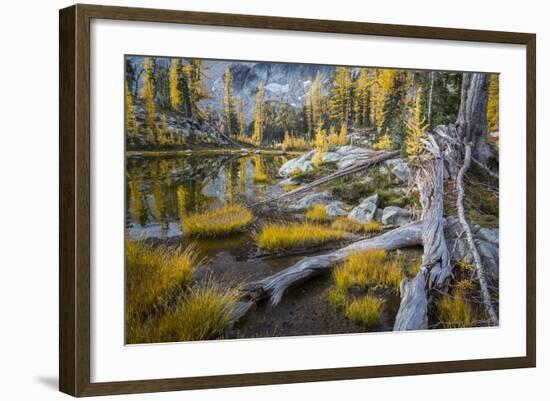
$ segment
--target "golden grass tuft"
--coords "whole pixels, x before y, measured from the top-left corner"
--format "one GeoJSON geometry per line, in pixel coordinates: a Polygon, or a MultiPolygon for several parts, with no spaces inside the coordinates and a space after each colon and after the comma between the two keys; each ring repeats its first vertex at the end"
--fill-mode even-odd
{"type": "Polygon", "coordinates": [[[344,216],[341,216],[334,220],[335,221],[331,224],[333,228],[353,233],[359,233],[363,231],[363,225],[354,221],[351,220],[344,216]]]}
{"type": "Polygon", "coordinates": [[[236,204],[230,204],[221,208],[199,213],[192,214],[188,214],[182,218],[182,225],[184,233],[190,236],[199,237],[219,237],[228,235],[241,231],[251,223],[253,219],[253,214],[244,206],[236,204]]]}
{"type": "Polygon", "coordinates": [[[345,316],[351,320],[366,327],[373,327],[379,324],[383,310],[384,302],[380,299],[371,295],[367,295],[359,299],[353,301],[347,305],[345,312],[345,316]]]}
{"type": "Polygon", "coordinates": [[[363,225],[363,231],[367,233],[371,233],[378,232],[382,230],[382,227],[380,223],[375,221],[371,221],[363,225]]]}
{"type": "Polygon", "coordinates": [[[262,227],[255,237],[258,247],[263,250],[271,252],[280,252],[289,249],[304,246],[311,246],[320,245],[329,241],[346,239],[349,235],[345,231],[339,230],[333,228],[311,223],[271,223],[262,227]]]}
{"type": "Polygon", "coordinates": [[[153,342],[166,342],[205,340],[221,337],[225,328],[230,324],[234,308],[239,298],[239,292],[235,289],[226,290],[214,283],[210,282],[205,285],[192,288],[174,308],[159,318],[152,333],[153,342]]]}
{"type": "Polygon", "coordinates": [[[141,241],[126,241],[126,310],[131,313],[142,314],[148,311],[152,305],[162,303],[175,287],[180,287],[190,283],[195,272],[205,261],[200,255],[193,244],[182,250],[181,248],[171,249],[164,246],[153,247],[145,244],[141,241]]]}
{"type": "Polygon", "coordinates": [[[131,341],[141,337],[142,325],[144,319],[157,311],[165,308],[171,299],[185,285],[189,285],[195,272],[206,261],[199,254],[195,247],[191,245],[184,249],[171,249],[163,246],[153,247],[145,244],[141,241],[126,241],[126,304],[125,309],[127,338],[131,341]]]}
{"type": "Polygon", "coordinates": [[[472,305],[468,300],[464,298],[464,293],[457,291],[453,296],[445,295],[444,297],[437,301],[436,306],[438,318],[439,318],[445,328],[454,328],[471,327],[475,325],[476,320],[475,315],[475,311],[472,305]]]}
{"type": "Polygon", "coordinates": [[[308,210],[306,211],[305,216],[308,221],[315,222],[329,222],[330,218],[326,210],[326,209],[325,205],[319,204],[313,206],[308,210]]]}
{"type": "Polygon", "coordinates": [[[361,224],[351,220],[344,216],[337,218],[332,224],[333,228],[342,230],[353,233],[371,233],[378,232],[382,230],[381,224],[375,221],[370,222],[365,224],[361,224]]]}
{"type": "Polygon", "coordinates": [[[343,275],[348,274],[353,277],[353,282],[348,289],[355,284],[364,287],[371,285],[377,285],[394,289],[399,290],[401,281],[403,277],[403,259],[398,257],[388,257],[387,252],[383,249],[372,249],[368,250],[353,252],[339,269],[348,273],[339,273],[343,275]]]}
{"type": "Polygon", "coordinates": [[[333,306],[336,309],[342,309],[346,307],[348,302],[347,300],[347,296],[346,291],[341,290],[338,288],[331,288],[328,292],[327,297],[329,304],[333,306]]]}

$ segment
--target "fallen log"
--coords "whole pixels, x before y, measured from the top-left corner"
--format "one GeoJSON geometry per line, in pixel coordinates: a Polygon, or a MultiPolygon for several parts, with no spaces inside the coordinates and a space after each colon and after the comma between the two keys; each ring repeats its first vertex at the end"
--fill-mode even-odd
{"type": "Polygon", "coordinates": [[[351,166],[320,178],[310,183],[283,194],[279,196],[263,200],[250,205],[248,206],[252,207],[267,203],[276,202],[283,200],[312,189],[316,187],[329,182],[332,180],[348,175],[356,173],[375,165],[398,156],[400,152],[398,151],[394,151],[392,152],[384,153],[369,159],[364,162],[351,166]]]}
{"type": "Polygon", "coordinates": [[[292,266],[262,280],[248,284],[243,290],[243,296],[255,302],[269,298],[272,305],[276,305],[280,302],[285,291],[290,287],[310,279],[315,276],[329,272],[331,267],[335,264],[344,261],[353,251],[381,248],[389,251],[406,247],[421,245],[422,241],[422,222],[418,221],[395,229],[379,236],[358,241],[336,251],[316,256],[307,257],[292,266]]]}

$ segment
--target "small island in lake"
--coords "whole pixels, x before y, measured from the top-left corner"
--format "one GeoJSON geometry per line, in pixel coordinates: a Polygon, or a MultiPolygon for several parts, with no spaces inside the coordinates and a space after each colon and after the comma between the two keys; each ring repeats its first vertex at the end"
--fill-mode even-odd
{"type": "Polygon", "coordinates": [[[286,63],[254,62],[166,57],[125,56],[126,219],[125,224],[125,340],[127,344],[413,330],[425,330],[495,326],[499,325],[499,74],[286,63]]]}

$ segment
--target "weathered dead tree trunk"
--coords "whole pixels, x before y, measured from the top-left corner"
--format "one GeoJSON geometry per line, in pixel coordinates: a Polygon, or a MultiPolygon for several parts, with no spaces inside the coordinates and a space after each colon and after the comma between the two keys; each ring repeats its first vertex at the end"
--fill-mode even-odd
{"type": "Polygon", "coordinates": [[[390,250],[419,245],[422,243],[422,237],[423,227],[422,222],[416,222],[400,227],[376,237],[358,241],[336,251],[316,256],[306,257],[294,265],[262,280],[250,284],[243,289],[243,296],[255,301],[268,298],[272,304],[276,305],[280,302],[285,291],[290,287],[310,279],[315,276],[329,272],[333,265],[346,259],[353,251],[380,248],[390,250]]]}
{"type": "MultiPolygon", "coordinates": [[[[485,166],[490,153],[486,137],[486,120],[488,75],[481,73],[463,73],[461,103],[456,124],[437,127],[433,135],[429,134],[425,145],[430,157],[420,160],[415,171],[416,184],[419,190],[422,207],[422,219],[424,223],[422,238],[424,247],[424,252],[421,271],[411,280],[404,280],[401,287],[402,299],[393,330],[415,330],[427,328],[428,321],[427,316],[429,297],[431,289],[445,290],[448,280],[452,275],[452,268],[444,234],[443,203],[443,186],[444,172],[447,171],[449,178],[456,182],[460,181],[459,196],[461,204],[464,196],[462,183],[464,174],[469,166],[471,154],[468,152],[468,167],[464,168],[462,157],[465,152],[464,143],[472,144],[471,151],[479,162],[485,166]]],[[[461,224],[470,232],[468,240],[473,256],[477,255],[476,264],[479,268],[480,286],[485,281],[486,296],[488,292],[484,272],[472,235],[464,215],[462,206],[461,224]]]]}
{"type": "Polygon", "coordinates": [[[461,140],[472,144],[472,157],[478,161],[485,166],[490,155],[490,150],[487,141],[487,119],[486,115],[487,111],[488,93],[489,75],[484,73],[463,73],[461,103],[456,124],[461,140]]]}
{"type": "Polygon", "coordinates": [[[417,161],[418,165],[415,170],[415,181],[419,191],[422,208],[422,240],[424,251],[421,270],[412,280],[404,279],[401,286],[402,298],[399,310],[394,325],[394,330],[415,330],[426,329],[428,325],[427,313],[429,292],[433,288],[443,289],[452,273],[451,264],[444,233],[445,221],[443,217],[443,177],[444,169],[442,156],[438,144],[430,135],[426,145],[429,155],[417,161]]]}
{"type": "Polygon", "coordinates": [[[364,162],[348,167],[318,179],[310,183],[285,193],[280,196],[268,199],[250,205],[248,206],[252,207],[267,203],[277,202],[307,191],[333,180],[341,177],[359,172],[378,164],[396,157],[399,155],[399,151],[392,151],[394,152],[389,152],[370,158],[364,162]]]}
{"type": "Polygon", "coordinates": [[[490,320],[493,325],[498,325],[498,316],[492,304],[487,282],[486,273],[482,263],[481,258],[476,246],[472,231],[466,219],[463,202],[464,200],[464,176],[467,170],[469,169],[471,161],[471,144],[467,143],[465,147],[464,163],[457,176],[456,184],[458,192],[457,203],[458,218],[466,235],[467,241],[474,260],[476,274],[480,287],[483,303],[490,320]]]}

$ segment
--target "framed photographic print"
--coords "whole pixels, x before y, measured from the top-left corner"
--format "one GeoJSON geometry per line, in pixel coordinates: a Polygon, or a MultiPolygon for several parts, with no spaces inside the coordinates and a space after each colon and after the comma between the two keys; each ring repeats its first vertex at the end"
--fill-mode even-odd
{"type": "Polygon", "coordinates": [[[60,10],[60,391],[76,396],[84,396],[533,367],[536,359],[535,270],[535,34],[83,5],[60,10]]]}

